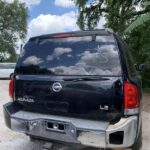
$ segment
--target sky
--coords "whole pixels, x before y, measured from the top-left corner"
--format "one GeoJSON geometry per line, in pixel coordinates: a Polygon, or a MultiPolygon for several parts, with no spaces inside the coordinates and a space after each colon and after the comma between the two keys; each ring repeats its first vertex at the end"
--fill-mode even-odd
{"type": "MultiPolygon", "coordinates": [[[[43,34],[47,34],[61,32],[72,31],[79,30],[79,28],[77,24],[76,23],[78,14],[77,9],[73,2],[72,2],[69,0],[20,0],[18,1],[23,2],[27,5],[28,9],[29,18],[28,19],[28,30],[27,39],[29,39],[31,37],[43,34]]],[[[103,28],[103,23],[104,25],[105,20],[103,17],[98,24],[98,27],[96,28],[103,28]]],[[[14,0],[5,0],[8,2],[12,2],[14,0]]]]}

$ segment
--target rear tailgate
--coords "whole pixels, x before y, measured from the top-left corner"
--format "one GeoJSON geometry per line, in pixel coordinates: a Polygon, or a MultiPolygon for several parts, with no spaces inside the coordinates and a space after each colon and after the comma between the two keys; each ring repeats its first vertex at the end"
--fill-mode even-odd
{"type": "Polygon", "coordinates": [[[15,84],[15,97],[16,101],[24,106],[24,108],[33,111],[47,113],[79,117],[86,118],[105,120],[113,120],[121,116],[123,100],[122,89],[122,79],[117,77],[111,77],[106,80],[86,81],[66,81],[61,78],[63,77],[56,77],[54,78],[46,76],[35,76],[21,75],[17,77],[15,84]],[[55,82],[59,82],[62,86],[62,88],[60,92],[53,91],[52,87],[55,82]]]}
{"type": "Polygon", "coordinates": [[[58,36],[54,38],[49,36],[45,37],[37,37],[30,39],[28,43],[25,45],[24,50],[19,59],[15,71],[16,78],[15,87],[15,99],[25,107],[23,108],[33,111],[40,111],[44,113],[52,113],[61,115],[65,115],[103,120],[113,120],[122,114],[123,101],[122,70],[119,56],[119,52],[116,41],[112,35],[89,35],[91,34],[83,36],[67,37],[58,36]],[[52,89],[54,83],[57,83],[61,86],[61,90],[57,92],[52,89]]]}

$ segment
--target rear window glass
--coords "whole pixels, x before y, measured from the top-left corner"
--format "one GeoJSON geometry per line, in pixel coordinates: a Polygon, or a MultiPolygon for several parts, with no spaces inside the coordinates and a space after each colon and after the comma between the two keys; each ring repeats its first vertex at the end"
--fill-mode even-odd
{"type": "Polygon", "coordinates": [[[20,73],[29,74],[40,74],[63,75],[121,75],[121,68],[118,51],[115,40],[113,36],[97,36],[93,38],[93,36],[85,36],[81,37],[73,37],[59,38],[47,39],[43,39],[32,41],[30,41],[25,45],[24,50],[21,54],[17,64],[16,72],[20,73]]]}

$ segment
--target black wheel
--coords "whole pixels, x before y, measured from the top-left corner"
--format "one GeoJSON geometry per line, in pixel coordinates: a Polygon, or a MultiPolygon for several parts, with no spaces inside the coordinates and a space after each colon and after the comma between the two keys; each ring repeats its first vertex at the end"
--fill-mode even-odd
{"type": "Polygon", "coordinates": [[[130,148],[133,150],[140,150],[142,146],[142,125],[141,125],[138,138],[137,139],[133,146],[130,148]]]}

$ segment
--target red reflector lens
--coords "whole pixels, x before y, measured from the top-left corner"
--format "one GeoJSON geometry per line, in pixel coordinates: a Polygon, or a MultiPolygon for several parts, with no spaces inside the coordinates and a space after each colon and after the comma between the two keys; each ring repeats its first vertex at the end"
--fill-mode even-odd
{"type": "Polygon", "coordinates": [[[14,92],[14,81],[12,80],[10,80],[9,85],[9,95],[12,99],[13,98],[14,92]]]}
{"type": "Polygon", "coordinates": [[[57,34],[52,37],[56,38],[67,37],[74,36],[74,34],[68,33],[64,34],[57,34]]]}
{"type": "Polygon", "coordinates": [[[124,108],[126,109],[130,109],[137,108],[139,105],[138,90],[136,86],[130,83],[126,82],[124,84],[124,108]]]}

